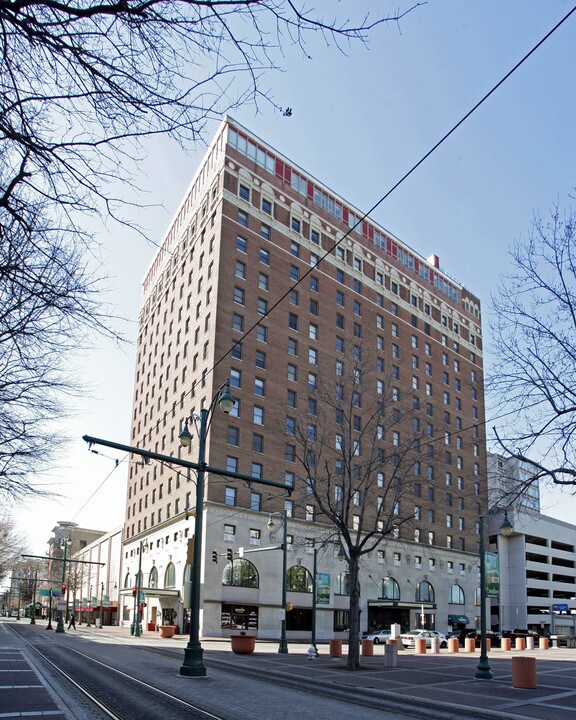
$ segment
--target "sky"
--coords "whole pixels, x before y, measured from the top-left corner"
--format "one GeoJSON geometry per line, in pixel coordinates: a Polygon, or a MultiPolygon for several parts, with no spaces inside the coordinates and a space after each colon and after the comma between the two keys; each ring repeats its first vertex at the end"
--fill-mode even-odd
{"type": "MultiPolygon", "coordinates": [[[[306,59],[297,48],[286,48],[281,72],[268,72],[261,81],[280,107],[292,107],[291,118],[268,105],[241,107],[232,113],[234,118],[361,210],[370,208],[572,9],[572,0],[429,0],[396,24],[374,30],[367,47],[357,43],[342,53],[319,38],[311,39],[306,59]]],[[[436,151],[378,207],[371,217],[423,256],[438,254],[442,268],[482,299],[484,340],[488,363],[490,355],[489,321],[491,296],[509,265],[510,244],[527,236],[534,213],[545,215],[556,201],[567,207],[576,186],[576,101],[573,78],[576,61],[576,12],[436,151]]],[[[28,539],[30,552],[42,554],[58,520],[105,531],[123,524],[127,466],[123,454],[98,447],[98,454],[90,453],[81,438],[83,433],[129,445],[135,359],[135,344],[142,279],[156,248],[137,235],[112,227],[99,233],[102,256],[112,289],[106,298],[125,320],[117,325],[129,341],[121,347],[102,341],[90,351],[71,359],[73,371],[87,390],[75,403],[65,428],[73,440],[58,456],[51,471],[36,479],[60,495],[52,499],[28,500],[13,512],[18,532],[28,539]]],[[[146,205],[134,215],[154,243],[160,241],[204,153],[203,143],[184,151],[169,141],[157,138],[147,146],[148,157],[141,168],[146,205]]],[[[314,5],[345,16],[356,7],[375,12],[408,8],[412,3],[382,0],[332,3],[324,0],[314,5]]],[[[576,497],[543,491],[543,512],[568,522],[576,518],[576,497]]],[[[208,127],[205,141],[209,143],[220,122],[216,118],[208,127]]]]}

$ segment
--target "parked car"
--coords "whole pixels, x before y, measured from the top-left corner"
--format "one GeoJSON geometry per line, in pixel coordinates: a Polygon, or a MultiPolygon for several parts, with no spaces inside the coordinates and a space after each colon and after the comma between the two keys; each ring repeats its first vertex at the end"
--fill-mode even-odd
{"type": "Polygon", "coordinates": [[[10,617],[15,618],[19,617],[18,616],[18,611],[16,610],[11,610],[10,613],[10,617]]]}
{"type": "Polygon", "coordinates": [[[384,643],[385,644],[387,640],[391,638],[391,632],[388,630],[379,630],[363,635],[362,639],[372,640],[374,644],[384,643]]]}
{"type": "Polygon", "coordinates": [[[426,642],[426,647],[431,647],[433,638],[437,637],[433,632],[427,630],[419,629],[417,630],[409,631],[400,635],[403,643],[405,647],[415,647],[415,643],[416,639],[423,638],[426,642]]]}
{"type": "Polygon", "coordinates": [[[440,640],[440,646],[441,648],[445,648],[448,646],[446,633],[445,635],[444,633],[434,630],[430,630],[427,632],[429,632],[440,640]]]}
{"type": "Polygon", "coordinates": [[[501,633],[502,637],[509,638],[513,640],[517,638],[523,638],[532,637],[536,642],[540,637],[537,632],[524,629],[517,628],[512,631],[504,631],[501,633]]]}
{"type": "MultiPolygon", "coordinates": [[[[486,638],[490,640],[491,647],[500,647],[502,634],[487,629],[486,634],[486,638]]],[[[478,649],[480,646],[481,638],[481,634],[479,630],[474,630],[467,633],[466,638],[475,638],[475,645],[478,649]]]]}
{"type": "Polygon", "coordinates": [[[464,647],[465,641],[466,636],[471,632],[471,628],[463,628],[463,629],[452,631],[447,634],[447,639],[457,638],[459,642],[459,646],[464,647]]]}

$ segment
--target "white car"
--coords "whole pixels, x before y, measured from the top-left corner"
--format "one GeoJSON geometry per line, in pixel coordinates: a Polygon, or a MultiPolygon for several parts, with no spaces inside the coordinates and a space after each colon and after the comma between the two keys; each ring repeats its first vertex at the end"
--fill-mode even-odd
{"type": "Polygon", "coordinates": [[[11,610],[10,613],[10,617],[15,618],[19,617],[18,616],[18,611],[16,610],[11,610]]]}
{"type": "Polygon", "coordinates": [[[438,638],[440,641],[440,647],[447,648],[447,640],[445,636],[437,631],[419,629],[404,633],[400,636],[405,647],[415,647],[415,640],[421,638],[425,639],[426,643],[426,647],[431,647],[433,638],[438,638]]]}
{"type": "Polygon", "coordinates": [[[365,635],[362,639],[372,640],[374,644],[384,643],[385,644],[387,640],[391,638],[391,634],[389,630],[380,630],[369,634],[365,635]]]}

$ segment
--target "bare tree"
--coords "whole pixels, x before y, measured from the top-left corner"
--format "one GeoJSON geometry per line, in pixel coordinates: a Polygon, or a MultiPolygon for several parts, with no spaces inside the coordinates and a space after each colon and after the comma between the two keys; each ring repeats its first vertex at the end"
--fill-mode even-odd
{"type": "Polygon", "coordinates": [[[329,43],[365,42],[372,30],[391,21],[398,22],[404,13],[361,19],[358,23],[323,18],[302,3],[289,0],[218,0],[214,2],[187,0],[104,0],[96,3],[19,0],[0,0],[0,407],[0,494],[13,500],[39,490],[30,481],[30,473],[44,469],[57,445],[57,436],[47,436],[47,421],[64,415],[63,399],[76,388],[64,361],[72,347],[88,343],[93,331],[111,335],[109,313],[99,300],[106,283],[90,270],[101,273],[92,229],[94,220],[124,222],[127,196],[138,192],[138,161],[144,154],[143,139],[165,134],[185,145],[203,137],[207,121],[246,102],[274,101],[262,87],[264,71],[277,68],[286,47],[294,44],[307,54],[306,39],[319,34],[329,43]]]}
{"type": "Polygon", "coordinates": [[[411,425],[416,418],[415,409],[402,406],[393,395],[392,382],[385,380],[382,372],[376,373],[367,360],[349,358],[337,366],[337,375],[331,378],[321,377],[316,391],[310,398],[314,405],[305,416],[299,418],[294,430],[297,440],[297,459],[303,470],[305,492],[301,502],[313,502],[315,506],[315,521],[331,526],[322,541],[339,544],[348,565],[349,579],[349,642],[347,668],[354,671],[360,668],[359,646],[360,634],[360,563],[362,557],[373,551],[389,538],[399,538],[401,526],[414,521],[413,504],[401,500],[413,492],[412,483],[414,464],[422,456],[421,433],[411,425]]]}
{"type": "Polygon", "coordinates": [[[21,554],[25,552],[25,541],[16,531],[12,517],[5,511],[0,514],[0,581],[8,577],[21,560],[21,554]]]}
{"type": "Polygon", "coordinates": [[[502,414],[502,429],[494,428],[497,440],[506,453],[530,464],[534,472],[532,480],[547,479],[558,485],[576,486],[576,235],[576,213],[570,209],[564,216],[556,205],[547,221],[535,216],[527,242],[515,244],[511,254],[514,270],[502,279],[497,295],[493,300],[495,319],[493,326],[496,361],[488,388],[502,414]]]}

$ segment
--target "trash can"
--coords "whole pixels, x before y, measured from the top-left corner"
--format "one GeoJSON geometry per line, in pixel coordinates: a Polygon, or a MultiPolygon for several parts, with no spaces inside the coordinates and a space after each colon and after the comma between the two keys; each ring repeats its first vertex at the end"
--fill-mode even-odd
{"type": "Polygon", "coordinates": [[[372,640],[367,640],[365,639],[361,641],[361,648],[362,656],[374,656],[374,644],[372,640]]]}
{"type": "Polygon", "coordinates": [[[537,687],[536,676],[536,660],[534,657],[518,656],[512,657],[512,678],[513,688],[535,689],[537,687]]]}
{"type": "Polygon", "coordinates": [[[397,667],[397,648],[396,643],[392,642],[393,643],[387,643],[384,648],[384,665],[386,668],[397,667]]]}
{"type": "Polygon", "coordinates": [[[329,647],[329,651],[330,657],[342,657],[342,640],[330,640],[329,647]]]}

